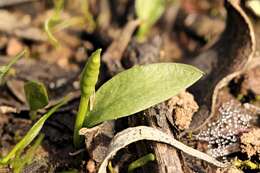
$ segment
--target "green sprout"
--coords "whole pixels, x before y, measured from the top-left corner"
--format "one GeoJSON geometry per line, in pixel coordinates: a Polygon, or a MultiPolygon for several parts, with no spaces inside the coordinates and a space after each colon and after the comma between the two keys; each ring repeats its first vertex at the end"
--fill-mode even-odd
{"type": "Polygon", "coordinates": [[[90,98],[91,100],[91,95],[93,95],[95,91],[95,86],[97,82],[99,73],[100,63],[100,59],[101,49],[98,49],[91,55],[83,70],[80,81],[81,96],[79,108],[76,118],[73,140],[75,147],[79,147],[81,143],[83,138],[78,134],[80,129],[83,125],[86,115],[89,111],[90,110],[88,109],[92,107],[92,103],[89,104],[90,98]]]}
{"type": "Polygon", "coordinates": [[[55,0],[54,3],[54,13],[50,18],[46,19],[45,23],[44,24],[44,29],[47,34],[48,38],[48,39],[53,46],[57,48],[60,44],[56,37],[55,37],[53,33],[57,32],[70,27],[73,26],[82,26],[86,23],[90,24],[89,25],[89,31],[93,31],[95,28],[95,22],[93,18],[93,17],[89,11],[88,2],[87,0],[80,0],[81,4],[81,8],[82,16],[78,16],[72,17],[68,19],[64,20],[61,18],[61,14],[64,8],[64,0],[55,0]]]}
{"type": "Polygon", "coordinates": [[[89,26],[88,31],[93,32],[95,30],[96,26],[96,24],[92,15],[89,10],[89,7],[88,0],[80,0],[81,4],[81,10],[84,17],[86,21],[89,25],[87,26],[89,26]]]}
{"type": "Polygon", "coordinates": [[[132,173],[135,169],[142,167],[148,163],[148,162],[156,160],[155,159],[155,157],[153,153],[150,153],[138,159],[131,163],[128,167],[128,173],[132,173]]]}
{"type": "Polygon", "coordinates": [[[32,120],[34,120],[35,119],[37,114],[37,110],[45,107],[48,103],[49,102],[47,90],[44,85],[44,84],[39,82],[33,81],[29,81],[24,85],[24,89],[26,97],[27,102],[30,108],[30,115],[32,120]]]}
{"type": "Polygon", "coordinates": [[[61,22],[61,13],[64,7],[64,0],[54,0],[54,7],[55,5],[54,13],[51,17],[46,20],[44,24],[44,29],[47,34],[49,40],[51,44],[52,44],[56,47],[58,47],[59,43],[58,41],[53,34],[52,31],[55,26],[61,22]]]}
{"type": "Polygon", "coordinates": [[[137,32],[137,40],[141,42],[145,40],[146,36],[150,29],[156,22],[161,16],[163,14],[165,7],[166,0],[153,0],[152,2],[149,0],[136,0],[135,3],[135,10],[137,17],[141,20],[141,24],[137,32]]]}
{"type": "Polygon", "coordinates": [[[35,138],[39,133],[43,126],[46,120],[55,112],[62,106],[67,103],[68,99],[68,97],[66,97],[60,101],[57,105],[52,108],[37,121],[26,134],[15,146],[5,157],[0,160],[0,165],[5,165],[9,163],[10,161],[11,160],[15,158],[17,154],[21,153],[35,138]]]}
{"type": "Polygon", "coordinates": [[[28,50],[26,49],[25,49],[19,53],[13,58],[12,59],[8,64],[4,66],[0,66],[0,84],[2,83],[3,79],[8,72],[15,63],[20,59],[27,54],[28,54],[28,50]]]}

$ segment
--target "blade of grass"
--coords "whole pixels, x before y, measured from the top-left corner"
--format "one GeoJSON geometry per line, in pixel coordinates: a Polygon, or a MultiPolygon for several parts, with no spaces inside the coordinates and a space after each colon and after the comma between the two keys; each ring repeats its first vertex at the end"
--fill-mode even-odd
{"type": "Polygon", "coordinates": [[[13,58],[12,59],[7,65],[3,66],[0,67],[0,85],[4,77],[8,72],[13,65],[21,58],[27,53],[29,52],[27,51],[29,50],[25,49],[19,53],[13,58]]]}
{"type": "Polygon", "coordinates": [[[62,106],[67,103],[67,102],[69,98],[67,97],[66,97],[60,101],[57,105],[52,108],[37,121],[27,133],[20,142],[16,144],[14,148],[10,151],[8,155],[3,158],[4,159],[0,160],[0,164],[9,164],[7,163],[11,160],[10,159],[14,158],[17,152],[21,151],[27,147],[35,138],[39,133],[43,126],[46,120],[55,112],[62,106]]]}
{"type": "Polygon", "coordinates": [[[50,42],[53,46],[57,47],[59,46],[59,42],[58,41],[55,37],[52,32],[53,27],[54,27],[61,22],[61,18],[60,15],[64,7],[64,0],[57,0],[55,1],[54,2],[54,6],[55,6],[54,10],[54,14],[44,22],[44,30],[47,34],[48,38],[50,42]]]}

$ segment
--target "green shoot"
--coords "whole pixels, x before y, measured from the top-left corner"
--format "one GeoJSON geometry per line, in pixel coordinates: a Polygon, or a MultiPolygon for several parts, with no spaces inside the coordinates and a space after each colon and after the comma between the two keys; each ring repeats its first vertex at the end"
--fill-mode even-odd
{"type": "Polygon", "coordinates": [[[54,9],[54,14],[49,18],[45,21],[44,25],[44,29],[47,34],[49,40],[51,44],[57,48],[60,44],[56,37],[55,37],[53,33],[57,32],[72,26],[82,26],[86,23],[89,23],[89,31],[93,31],[95,28],[95,22],[93,18],[93,17],[89,11],[88,7],[88,3],[87,0],[80,0],[81,4],[81,10],[83,14],[83,16],[79,16],[68,18],[70,19],[62,20],[61,15],[62,12],[64,8],[64,0],[56,0],[54,4],[55,8],[54,9]]]}
{"type": "Polygon", "coordinates": [[[91,96],[95,91],[95,86],[97,82],[99,73],[100,63],[100,59],[101,49],[97,49],[94,53],[93,52],[89,59],[84,68],[82,73],[80,82],[81,96],[79,108],[75,123],[73,140],[75,147],[79,147],[81,143],[83,138],[78,134],[80,129],[81,129],[87,114],[89,111],[89,101],[91,96]]]}
{"type": "Polygon", "coordinates": [[[96,28],[96,24],[92,15],[89,10],[88,0],[80,0],[81,4],[81,10],[86,21],[87,21],[88,25],[89,26],[88,31],[92,32],[96,28]]]}
{"type": "Polygon", "coordinates": [[[68,99],[68,97],[66,97],[60,101],[57,105],[52,108],[35,123],[23,138],[20,142],[18,142],[15,146],[9,153],[9,154],[2,159],[0,160],[0,164],[4,165],[8,164],[11,159],[15,158],[16,154],[19,153],[25,149],[35,138],[39,133],[43,126],[46,120],[55,112],[62,106],[67,103],[68,99]]]}
{"type": "Polygon", "coordinates": [[[36,118],[37,110],[45,107],[48,103],[49,102],[48,95],[47,91],[43,83],[38,82],[34,81],[30,81],[25,84],[24,89],[26,97],[26,99],[31,111],[30,113],[31,117],[32,120],[36,118]]]}
{"type": "Polygon", "coordinates": [[[151,161],[154,161],[155,159],[155,157],[153,153],[150,153],[138,159],[131,163],[128,167],[128,173],[131,173],[136,169],[140,167],[142,167],[146,164],[151,161]]]}
{"type": "Polygon", "coordinates": [[[55,8],[54,13],[51,17],[46,20],[44,24],[44,29],[47,34],[49,40],[51,44],[52,44],[56,47],[60,46],[58,41],[55,37],[52,32],[52,30],[55,26],[61,22],[61,16],[60,16],[62,11],[64,7],[64,0],[55,0],[54,3],[55,8]]]}
{"type": "Polygon", "coordinates": [[[38,148],[43,140],[44,136],[44,134],[40,134],[36,140],[35,141],[33,145],[27,150],[25,155],[21,157],[17,154],[14,159],[15,160],[12,160],[10,164],[13,169],[13,171],[14,173],[18,173],[22,172],[23,169],[25,165],[26,165],[30,164],[33,160],[35,153],[38,148]]]}
{"type": "Polygon", "coordinates": [[[151,1],[149,0],[136,0],[135,3],[135,9],[137,17],[142,21],[142,22],[137,32],[137,40],[141,42],[144,41],[148,32],[154,23],[160,18],[164,11],[165,7],[165,0],[153,0],[151,4],[151,1]]]}
{"type": "Polygon", "coordinates": [[[84,126],[91,127],[108,120],[112,120],[131,115],[141,111],[166,100],[176,95],[190,86],[202,77],[203,73],[198,69],[192,66],[178,63],[159,63],[134,67],[118,74],[101,86],[95,94],[95,99],[92,110],[86,113],[86,117],[84,126]]]}
{"type": "Polygon", "coordinates": [[[0,85],[2,82],[4,77],[8,72],[11,68],[17,61],[28,53],[28,51],[29,50],[25,49],[19,53],[13,58],[12,59],[8,64],[4,66],[0,66],[0,85]]]}

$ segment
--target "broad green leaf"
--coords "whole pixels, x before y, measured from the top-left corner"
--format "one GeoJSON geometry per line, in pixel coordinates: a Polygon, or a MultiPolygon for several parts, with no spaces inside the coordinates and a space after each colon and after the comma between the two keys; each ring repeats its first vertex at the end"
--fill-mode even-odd
{"type": "Polygon", "coordinates": [[[8,64],[4,66],[0,66],[0,84],[1,84],[4,77],[8,72],[13,65],[21,58],[26,54],[27,50],[25,48],[24,50],[16,55],[8,64]]]}
{"type": "Polygon", "coordinates": [[[26,99],[30,108],[30,110],[34,111],[45,107],[48,103],[49,102],[48,95],[47,91],[43,83],[38,82],[34,81],[29,81],[24,85],[24,89],[26,97],[26,99]]]}
{"type": "Polygon", "coordinates": [[[43,126],[46,120],[56,111],[67,102],[68,98],[66,97],[61,101],[57,104],[57,105],[52,108],[37,121],[27,133],[22,139],[22,140],[18,142],[15,146],[9,153],[9,154],[2,159],[0,161],[0,166],[1,164],[3,165],[8,164],[8,162],[16,156],[16,154],[20,152],[26,148],[35,138],[39,133],[43,126]]]}
{"type": "Polygon", "coordinates": [[[149,30],[152,25],[158,20],[163,13],[165,8],[165,0],[153,0],[151,3],[151,0],[136,0],[135,3],[135,9],[137,17],[142,20],[142,24],[141,24],[139,29],[137,33],[139,40],[142,39],[149,30]]]}
{"type": "Polygon", "coordinates": [[[159,63],[135,67],[120,73],[107,82],[97,91],[93,108],[86,117],[85,124],[88,127],[92,127],[106,120],[111,120],[127,116],[136,113],[168,99],[176,95],[190,86],[202,77],[203,73],[198,69],[189,65],[174,63],[159,63]]]}

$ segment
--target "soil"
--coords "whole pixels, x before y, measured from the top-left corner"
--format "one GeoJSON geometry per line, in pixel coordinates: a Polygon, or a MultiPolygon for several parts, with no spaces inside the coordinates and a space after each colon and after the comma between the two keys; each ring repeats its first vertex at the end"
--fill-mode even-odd
{"type": "MultiPolygon", "coordinates": [[[[0,66],[7,64],[18,53],[25,48],[29,49],[30,57],[20,59],[9,71],[0,85],[0,157],[5,156],[22,138],[37,120],[62,98],[70,92],[73,96],[68,103],[60,109],[45,123],[41,132],[45,134],[45,138],[36,152],[32,163],[24,166],[23,173],[44,172],[58,172],[67,171],[97,173],[99,167],[106,156],[109,144],[117,133],[129,127],[144,125],[158,129],[172,136],[187,145],[209,154],[214,148],[226,153],[216,157],[219,161],[232,163],[236,158],[242,161],[249,160],[260,165],[259,152],[260,78],[260,28],[260,17],[245,5],[246,1],[234,0],[166,0],[166,7],[162,16],[150,30],[144,42],[139,42],[136,38],[136,31],[141,22],[135,15],[134,0],[88,0],[89,11],[93,16],[96,27],[92,30],[91,23],[85,22],[84,26],[72,26],[56,31],[54,35],[60,43],[59,47],[52,46],[44,30],[44,21],[54,13],[54,1],[26,0],[1,0],[0,5],[0,66]],[[98,48],[102,48],[102,61],[97,89],[110,78],[122,71],[137,65],[142,65],[161,62],[177,62],[190,64],[199,68],[205,73],[204,77],[194,85],[171,99],[131,116],[104,123],[95,128],[90,130],[85,142],[86,146],[79,149],[74,148],[72,140],[75,117],[78,109],[80,97],[79,81],[81,72],[90,54],[98,48]],[[219,147],[217,142],[211,146],[209,140],[202,140],[197,136],[208,130],[217,129],[215,125],[222,122],[227,114],[232,116],[231,121],[236,121],[242,116],[249,115],[250,121],[240,120],[248,124],[233,128],[235,141],[219,147]],[[39,111],[36,120],[30,120],[30,111],[25,98],[23,87],[26,82],[31,80],[36,80],[44,83],[48,91],[50,101],[48,105],[39,111]],[[225,104],[230,106],[224,110],[225,104]]],[[[129,164],[142,156],[151,152],[155,154],[155,160],[134,171],[140,173],[199,172],[203,173],[238,172],[260,172],[260,166],[254,170],[247,167],[239,167],[219,168],[199,159],[189,156],[181,151],[162,143],[147,141],[140,141],[121,149],[111,161],[109,173],[126,172],[129,164]]],[[[65,6],[62,12],[62,19],[67,20],[73,17],[84,16],[80,11],[80,0],[71,1],[65,1],[65,6]]],[[[0,165],[0,172],[12,172],[12,167],[0,165]]],[[[221,136],[215,136],[216,141],[228,138],[228,133],[222,131],[221,136]]],[[[227,124],[223,123],[219,130],[226,130],[227,124]]]]}

